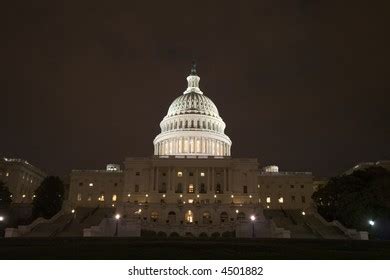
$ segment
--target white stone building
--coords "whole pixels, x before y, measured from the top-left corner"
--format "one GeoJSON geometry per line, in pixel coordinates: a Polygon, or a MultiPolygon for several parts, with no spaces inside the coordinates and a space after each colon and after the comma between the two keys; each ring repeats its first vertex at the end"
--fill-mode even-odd
{"type": "Polygon", "coordinates": [[[188,86],[184,93],[173,101],[161,123],[161,132],[154,140],[154,156],[147,158],[125,158],[123,171],[117,166],[109,165],[106,170],[72,170],[70,178],[70,189],[68,207],[74,208],[83,207],[111,207],[124,218],[132,221],[139,220],[142,230],[147,231],[161,232],[165,234],[194,235],[228,234],[233,231],[239,236],[250,236],[251,218],[255,220],[252,230],[256,236],[269,236],[270,226],[263,214],[263,209],[279,209],[284,208],[301,210],[310,207],[313,184],[313,177],[311,173],[279,172],[275,165],[261,170],[257,158],[231,158],[231,140],[224,132],[226,126],[219,114],[217,107],[199,88],[199,78],[194,67],[187,78],[188,86]]]}

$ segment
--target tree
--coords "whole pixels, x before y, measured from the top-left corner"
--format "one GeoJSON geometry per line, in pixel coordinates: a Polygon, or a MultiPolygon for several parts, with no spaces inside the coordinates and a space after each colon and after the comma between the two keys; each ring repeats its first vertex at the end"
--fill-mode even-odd
{"type": "Polygon", "coordinates": [[[51,176],[45,178],[35,192],[35,197],[33,201],[33,214],[34,218],[41,217],[48,219],[53,216],[61,210],[64,197],[64,187],[63,183],[59,177],[51,176]]]}
{"type": "Polygon", "coordinates": [[[10,193],[8,188],[4,182],[0,181],[0,208],[8,208],[12,201],[11,196],[12,194],[10,193]]]}
{"type": "Polygon", "coordinates": [[[343,175],[331,178],[327,185],[313,193],[313,200],[317,207],[318,212],[327,220],[338,220],[347,226],[363,230],[369,229],[368,220],[373,219],[378,220],[382,220],[384,224],[390,224],[390,171],[380,167],[372,167],[364,170],[358,170],[349,175],[343,175]]]}

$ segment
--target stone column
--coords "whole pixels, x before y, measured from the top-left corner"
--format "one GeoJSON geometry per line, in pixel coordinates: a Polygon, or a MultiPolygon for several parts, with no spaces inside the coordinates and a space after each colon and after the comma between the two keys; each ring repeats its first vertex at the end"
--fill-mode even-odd
{"type": "Polygon", "coordinates": [[[211,168],[208,167],[207,170],[207,184],[210,191],[212,191],[211,179],[211,168]]]}
{"type": "Polygon", "coordinates": [[[172,189],[171,182],[171,175],[172,171],[171,169],[173,168],[169,167],[168,168],[168,184],[167,191],[172,189]]]}
{"type": "Polygon", "coordinates": [[[227,183],[226,172],[226,168],[224,168],[223,171],[223,186],[224,190],[228,191],[227,183]]]}
{"type": "Polygon", "coordinates": [[[159,169],[160,168],[156,167],[156,173],[155,180],[156,184],[155,185],[155,190],[158,189],[158,185],[159,173],[159,169]]]}
{"type": "Polygon", "coordinates": [[[214,171],[215,173],[215,169],[216,168],[212,167],[212,171],[211,174],[212,172],[211,176],[212,175],[211,179],[212,183],[212,189],[211,189],[212,191],[215,187],[215,176],[214,171]]]}

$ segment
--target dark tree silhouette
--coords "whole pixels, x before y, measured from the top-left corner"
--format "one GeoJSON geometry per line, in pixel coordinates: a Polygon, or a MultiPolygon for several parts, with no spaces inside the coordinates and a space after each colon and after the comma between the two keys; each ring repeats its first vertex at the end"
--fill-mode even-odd
{"type": "Polygon", "coordinates": [[[61,209],[64,198],[64,187],[63,183],[59,177],[51,176],[45,178],[35,192],[35,197],[33,201],[33,218],[42,217],[47,219],[50,218],[60,211],[61,209]]]}
{"type": "Polygon", "coordinates": [[[11,194],[8,188],[4,182],[0,181],[0,208],[8,208],[11,203],[12,203],[11,194]]]}
{"type": "Polygon", "coordinates": [[[390,172],[382,167],[372,167],[364,170],[358,170],[349,175],[343,175],[331,178],[327,185],[313,193],[313,200],[317,207],[319,213],[327,220],[338,220],[347,226],[363,230],[369,229],[368,220],[372,219],[377,220],[381,220],[383,225],[390,225],[390,172]]]}

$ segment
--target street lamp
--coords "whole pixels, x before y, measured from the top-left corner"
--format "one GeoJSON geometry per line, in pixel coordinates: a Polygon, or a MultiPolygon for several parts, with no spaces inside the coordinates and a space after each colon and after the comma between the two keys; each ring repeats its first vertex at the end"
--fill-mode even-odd
{"type": "Polygon", "coordinates": [[[0,222],[3,222],[4,221],[4,217],[2,216],[0,216],[0,222]]]}
{"type": "Polygon", "coordinates": [[[254,226],[256,218],[255,215],[251,215],[250,218],[250,219],[252,223],[252,238],[255,238],[255,230],[254,226]]]}
{"type": "Polygon", "coordinates": [[[375,221],[370,219],[368,222],[371,227],[373,227],[375,225],[375,221]]]}
{"type": "Polygon", "coordinates": [[[116,228],[114,236],[118,236],[118,225],[120,217],[120,214],[116,214],[115,216],[116,222],[116,228]]]}

